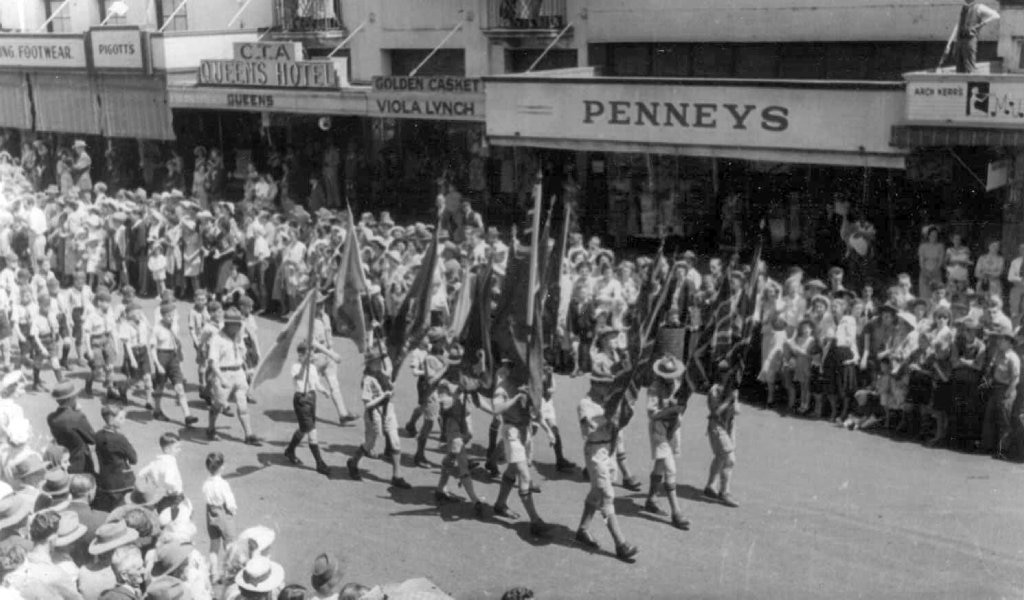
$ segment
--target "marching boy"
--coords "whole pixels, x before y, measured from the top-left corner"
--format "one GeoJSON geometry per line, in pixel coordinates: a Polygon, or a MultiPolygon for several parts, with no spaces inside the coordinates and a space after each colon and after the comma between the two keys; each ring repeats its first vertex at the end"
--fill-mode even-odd
{"type": "Polygon", "coordinates": [[[732,471],[735,463],[734,419],[739,412],[737,405],[739,392],[729,382],[730,377],[735,377],[735,373],[730,369],[728,364],[723,361],[718,366],[722,379],[709,390],[707,400],[709,410],[707,431],[710,445],[714,455],[711,463],[708,481],[703,492],[704,496],[710,499],[716,499],[726,506],[735,507],[739,506],[729,494],[729,487],[732,471]],[[720,489],[716,492],[713,487],[716,480],[720,481],[720,489]]]}
{"type": "Polygon", "coordinates": [[[201,342],[205,326],[210,319],[207,303],[207,293],[205,289],[195,290],[194,304],[188,315],[188,324],[189,334],[196,352],[196,360],[198,368],[198,383],[201,398],[209,401],[206,383],[206,358],[203,354],[201,342]]]}
{"type": "Polygon", "coordinates": [[[374,348],[366,355],[365,371],[362,381],[362,398],[364,405],[365,441],[358,449],[356,455],[347,461],[348,473],[352,479],[358,481],[362,480],[358,465],[361,458],[372,453],[379,437],[383,432],[386,442],[386,449],[390,450],[392,467],[391,485],[400,489],[410,489],[411,485],[399,475],[401,454],[397,420],[392,402],[393,385],[390,376],[390,360],[385,366],[385,356],[381,350],[374,348]]]}
{"type": "Polygon", "coordinates": [[[461,501],[458,497],[448,491],[447,484],[453,476],[466,491],[473,505],[477,517],[484,517],[484,500],[476,494],[470,471],[466,448],[472,437],[472,431],[469,412],[469,396],[465,393],[460,384],[461,365],[465,352],[457,342],[449,348],[447,359],[448,368],[437,388],[438,399],[443,426],[443,434],[446,441],[446,456],[443,461],[439,481],[434,493],[435,501],[439,504],[451,503],[461,501]]]}
{"type": "Polygon", "coordinates": [[[89,309],[83,318],[82,327],[82,339],[79,353],[88,361],[90,371],[87,375],[84,392],[87,397],[93,393],[93,385],[96,380],[102,380],[108,395],[112,392],[111,379],[115,355],[113,336],[115,325],[110,308],[111,297],[108,291],[101,289],[96,294],[94,298],[94,306],[89,309]]]}
{"type": "Polygon", "coordinates": [[[329,396],[330,392],[325,387],[320,375],[323,364],[329,362],[328,356],[314,350],[309,357],[310,347],[305,339],[298,346],[298,361],[291,367],[291,375],[296,388],[293,397],[293,408],[299,428],[294,432],[284,455],[293,465],[302,465],[295,452],[304,437],[308,437],[310,450],[314,458],[317,472],[324,475],[330,475],[330,469],[321,456],[316,427],[316,403],[318,394],[329,396]]]}
{"type": "Polygon", "coordinates": [[[650,486],[644,510],[665,517],[664,511],[656,505],[655,498],[662,488],[668,497],[673,527],[688,531],[690,523],[681,514],[676,492],[676,457],[680,452],[681,438],[680,430],[682,415],[686,409],[686,404],[679,401],[677,394],[680,388],[680,379],[684,370],[682,363],[673,356],[667,355],[655,362],[652,369],[656,380],[646,389],[650,441],[654,466],[650,476],[650,486]]]}
{"type": "Polygon", "coordinates": [[[33,389],[37,389],[41,386],[40,375],[40,370],[48,365],[54,372],[57,382],[62,382],[64,379],[60,361],[61,334],[59,312],[56,303],[45,290],[38,295],[38,307],[33,319],[32,333],[38,350],[33,366],[33,389]]]}
{"type": "Polygon", "coordinates": [[[192,415],[187,400],[181,366],[182,356],[181,343],[173,329],[173,319],[176,311],[174,303],[165,303],[160,306],[161,321],[154,327],[150,344],[154,369],[154,401],[153,418],[157,420],[168,420],[161,408],[161,400],[165,386],[169,383],[173,389],[184,415],[186,427],[190,427],[199,421],[198,417],[192,415]]]}
{"type": "Polygon", "coordinates": [[[122,384],[121,393],[121,400],[127,404],[128,389],[140,381],[144,384],[145,404],[147,409],[152,409],[152,367],[149,346],[152,333],[150,324],[143,314],[140,306],[131,300],[124,308],[125,320],[121,328],[121,338],[123,346],[123,369],[127,380],[122,384]]]}

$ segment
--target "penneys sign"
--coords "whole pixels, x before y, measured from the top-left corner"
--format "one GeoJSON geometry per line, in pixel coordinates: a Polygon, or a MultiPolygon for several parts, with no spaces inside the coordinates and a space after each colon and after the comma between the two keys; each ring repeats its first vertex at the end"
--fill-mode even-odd
{"type": "Polygon", "coordinates": [[[424,77],[382,76],[374,78],[369,100],[369,114],[380,117],[458,121],[472,121],[483,122],[485,118],[483,82],[478,79],[446,76],[424,77]]]}
{"type": "MultiPolygon", "coordinates": [[[[340,77],[335,62],[330,60],[302,60],[301,44],[297,42],[236,42],[234,46],[234,57],[230,59],[211,59],[201,61],[198,73],[198,84],[206,86],[319,89],[340,89],[344,77],[340,77]]],[[[340,61],[338,65],[344,65],[344,61],[340,61]]]]}
{"type": "Polygon", "coordinates": [[[782,154],[800,154],[799,161],[838,164],[863,163],[859,157],[874,156],[873,164],[899,163],[901,151],[889,145],[890,129],[904,111],[901,85],[888,83],[749,80],[648,79],[623,78],[506,76],[487,78],[487,134],[501,144],[583,148],[608,151],[675,151],[704,156],[748,156],[760,160],[783,160],[782,154]]]}

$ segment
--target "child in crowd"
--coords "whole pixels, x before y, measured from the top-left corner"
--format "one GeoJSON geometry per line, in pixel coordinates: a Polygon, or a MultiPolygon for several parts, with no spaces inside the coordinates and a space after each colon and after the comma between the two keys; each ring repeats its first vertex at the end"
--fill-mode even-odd
{"type": "Polygon", "coordinates": [[[162,245],[159,241],[154,241],[150,247],[147,265],[156,287],[156,292],[157,296],[161,296],[165,289],[165,281],[167,273],[167,259],[164,253],[162,245]]]}
{"type": "Polygon", "coordinates": [[[222,559],[227,545],[233,542],[236,536],[234,518],[238,511],[236,500],[229,483],[222,477],[225,459],[221,452],[211,452],[206,458],[205,464],[209,475],[201,488],[206,504],[206,520],[208,536],[210,540],[209,562],[213,581],[216,582],[220,579],[222,559]]]}
{"type": "Polygon", "coordinates": [[[161,452],[155,459],[140,471],[139,479],[145,489],[153,493],[156,498],[162,498],[181,495],[183,491],[182,477],[177,462],[177,457],[181,450],[180,438],[176,433],[168,432],[160,436],[159,441],[161,452]]]}

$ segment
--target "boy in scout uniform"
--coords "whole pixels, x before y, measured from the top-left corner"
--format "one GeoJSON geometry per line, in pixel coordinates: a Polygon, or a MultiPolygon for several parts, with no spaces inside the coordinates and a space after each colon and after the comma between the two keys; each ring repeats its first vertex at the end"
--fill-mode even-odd
{"type": "Polygon", "coordinates": [[[425,447],[435,423],[440,424],[440,416],[437,393],[437,387],[447,371],[446,352],[446,335],[443,329],[435,327],[428,330],[428,338],[430,346],[428,355],[424,358],[422,367],[423,371],[417,382],[417,390],[419,397],[419,403],[424,421],[417,438],[417,448],[414,458],[414,464],[419,467],[431,467],[425,457],[425,447]]]}
{"type": "Polygon", "coordinates": [[[501,478],[498,497],[494,505],[494,515],[517,521],[521,517],[509,508],[507,503],[512,490],[518,484],[519,497],[529,516],[531,534],[540,537],[550,534],[550,526],[541,519],[534,504],[530,468],[530,455],[533,412],[527,389],[528,374],[522,369],[513,370],[504,365],[499,371],[494,395],[488,408],[484,402],[483,410],[502,416],[501,437],[504,442],[506,458],[509,464],[501,478]]]}
{"type": "Polygon", "coordinates": [[[606,523],[615,545],[616,556],[621,560],[631,561],[638,552],[637,546],[627,542],[620,528],[615,511],[613,481],[616,474],[615,449],[617,433],[614,425],[606,416],[604,402],[607,397],[599,386],[592,385],[590,393],[580,401],[577,411],[580,428],[584,441],[584,455],[590,490],[585,500],[582,516],[575,537],[576,541],[586,547],[597,548],[599,544],[588,530],[595,515],[600,512],[606,523]]]}
{"type": "Polygon", "coordinates": [[[456,343],[450,347],[446,358],[447,370],[437,387],[438,400],[443,426],[443,434],[446,441],[446,455],[442,463],[441,474],[433,496],[438,504],[460,502],[460,498],[448,491],[447,486],[450,479],[454,477],[465,490],[474,506],[474,511],[477,517],[484,517],[484,500],[476,494],[470,470],[466,449],[472,437],[472,431],[469,412],[469,396],[462,387],[460,382],[464,352],[462,346],[456,343]]]}
{"type": "Polygon", "coordinates": [[[123,368],[126,379],[121,385],[120,393],[122,401],[127,404],[128,389],[140,382],[144,385],[145,407],[152,410],[152,366],[149,345],[152,333],[150,324],[143,314],[140,306],[134,300],[130,300],[123,306],[124,318],[119,331],[123,349],[123,368]]]}
{"type": "MultiPolygon", "coordinates": [[[[80,350],[84,347],[83,342],[82,327],[86,311],[91,307],[94,299],[93,291],[86,283],[86,274],[81,271],[76,271],[73,277],[73,283],[67,292],[67,302],[72,320],[71,325],[75,343],[76,349],[80,350]]],[[[86,359],[80,352],[78,358],[81,361],[86,359]]]]}
{"type": "Polygon", "coordinates": [[[48,365],[54,372],[57,382],[64,380],[59,351],[61,343],[60,322],[58,315],[58,308],[47,292],[43,291],[38,297],[37,309],[33,317],[31,334],[37,349],[33,366],[33,381],[31,390],[37,391],[41,387],[40,370],[48,365]]]}
{"type": "MultiPolygon", "coordinates": [[[[242,337],[246,347],[245,366],[247,380],[251,383],[257,367],[261,359],[261,353],[258,341],[258,325],[252,311],[254,305],[252,299],[248,296],[243,295],[237,303],[237,307],[242,317],[242,337]]],[[[246,400],[250,404],[256,404],[255,399],[251,389],[246,400]]]]}
{"type": "Polygon", "coordinates": [[[293,399],[293,408],[298,425],[284,453],[285,457],[294,465],[301,465],[302,461],[294,454],[304,438],[308,438],[310,451],[314,458],[317,472],[324,475],[330,475],[330,468],[323,459],[321,454],[316,426],[316,415],[317,395],[329,394],[319,372],[322,363],[330,361],[323,353],[314,351],[307,359],[307,355],[311,350],[306,340],[302,340],[297,347],[298,359],[291,369],[291,374],[295,388],[293,399]]]}
{"type": "Polygon", "coordinates": [[[330,321],[326,307],[327,295],[320,294],[317,301],[316,314],[313,324],[312,348],[330,359],[326,362],[320,362],[320,375],[323,379],[339,416],[339,424],[344,425],[356,419],[346,407],[337,376],[337,368],[342,358],[332,349],[332,333],[330,321]]]}
{"type": "Polygon", "coordinates": [[[232,308],[225,312],[223,328],[208,343],[208,357],[209,375],[212,381],[213,403],[209,412],[209,425],[207,429],[207,437],[210,441],[217,439],[216,421],[223,408],[234,402],[236,408],[246,444],[254,446],[262,446],[262,441],[254,434],[248,410],[247,396],[248,386],[244,365],[246,350],[241,336],[242,318],[238,309],[232,308]]]}
{"type": "Polygon", "coordinates": [[[198,368],[198,384],[200,391],[200,397],[210,402],[209,394],[207,390],[206,381],[207,360],[203,352],[202,341],[203,335],[210,317],[207,301],[207,293],[203,288],[195,291],[194,304],[188,315],[188,328],[190,337],[196,352],[196,360],[198,368]]]}
{"type": "Polygon", "coordinates": [[[154,369],[154,398],[153,419],[165,421],[169,420],[160,407],[164,388],[168,383],[172,386],[179,405],[183,411],[186,427],[190,427],[200,420],[192,415],[188,404],[181,365],[182,359],[181,341],[174,332],[173,323],[176,308],[173,303],[162,303],[159,308],[161,317],[159,322],[154,326],[150,342],[151,358],[154,369]]]}
{"type": "Polygon", "coordinates": [[[57,350],[60,368],[66,371],[69,367],[68,358],[73,342],[71,326],[72,322],[67,293],[61,290],[59,282],[53,278],[47,281],[47,289],[57,317],[59,329],[58,337],[59,341],[57,350]]]}
{"type": "Polygon", "coordinates": [[[363,456],[371,455],[379,437],[383,434],[386,443],[385,448],[389,450],[392,467],[391,485],[400,489],[410,489],[411,485],[399,475],[401,453],[397,419],[392,401],[393,385],[392,387],[390,361],[386,366],[384,353],[379,348],[372,348],[365,357],[365,370],[362,382],[362,399],[364,403],[364,415],[365,433],[364,444],[359,447],[355,456],[347,461],[348,473],[353,480],[361,481],[362,477],[359,468],[359,462],[363,456]]]}
{"type": "Polygon", "coordinates": [[[112,393],[111,377],[116,354],[114,340],[115,323],[110,308],[111,297],[107,290],[101,289],[95,294],[93,305],[86,312],[82,322],[82,338],[79,352],[88,362],[90,370],[86,378],[84,393],[87,397],[92,394],[94,382],[98,380],[102,381],[108,395],[112,393]]]}
{"type": "Polygon", "coordinates": [[[648,429],[654,466],[650,476],[650,486],[644,510],[660,516],[666,516],[665,512],[656,504],[655,499],[658,493],[663,490],[668,497],[673,527],[688,531],[690,522],[682,517],[676,493],[676,457],[679,453],[681,440],[680,428],[682,415],[686,408],[686,403],[680,404],[677,394],[680,388],[680,379],[684,370],[683,364],[673,356],[667,355],[653,363],[652,370],[656,378],[646,391],[649,422],[648,429]]]}
{"type": "Polygon", "coordinates": [[[1021,377],[1021,359],[1013,349],[1014,337],[1012,328],[1004,325],[995,326],[987,331],[994,349],[986,374],[987,400],[985,408],[981,444],[982,450],[992,453],[993,458],[1006,460],[1012,432],[1012,414],[1021,377]]]}
{"type": "Polygon", "coordinates": [[[708,480],[703,493],[706,498],[717,500],[729,507],[739,506],[728,492],[732,471],[735,464],[734,419],[739,412],[737,405],[738,401],[738,392],[730,379],[736,375],[725,361],[718,365],[721,381],[712,386],[708,393],[707,402],[709,411],[707,432],[711,448],[714,455],[710,467],[708,480]],[[719,491],[715,492],[714,485],[716,480],[720,481],[719,491]]]}

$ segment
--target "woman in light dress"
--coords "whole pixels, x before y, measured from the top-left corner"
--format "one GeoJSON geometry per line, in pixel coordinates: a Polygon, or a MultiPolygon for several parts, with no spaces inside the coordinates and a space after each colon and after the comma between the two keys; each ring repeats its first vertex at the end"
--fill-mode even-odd
{"type": "Polygon", "coordinates": [[[945,264],[946,254],[945,246],[939,240],[939,231],[937,227],[932,226],[927,228],[925,238],[919,246],[918,253],[920,271],[919,276],[919,292],[918,297],[925,299],[930,298],[932,286],[934,282],[943,283],[943,268],[945,264]]]}
{"type": "Polygon", "coordinates": [[[974,274],[977,281],[978,292],[993,296],[1002,296],[1002,278],[1005,268],[1005,260],[1000,251],[1000,240],[989,241],[987,253],[980,256],[975,266],[974,274]]]}
{"type": "Polygon", "coordinates": [[[947,266],[947,276],[950,283],[959,282],[966,283],[969,276],[969,272],[968,268],[972,262],[969,248],[963,242],[962,236],[955,232],[951,237],[952,245],[946,249],[945,258],[945,263],[947,266]]]}

